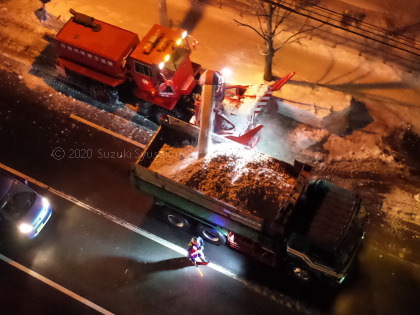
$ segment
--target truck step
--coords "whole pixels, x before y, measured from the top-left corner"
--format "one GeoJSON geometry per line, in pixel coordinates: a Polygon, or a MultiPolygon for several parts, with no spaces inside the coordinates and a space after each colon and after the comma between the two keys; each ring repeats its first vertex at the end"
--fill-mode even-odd
{"type": "Polygon", "coordinates": [[[269,265],[274,266],[276,265],[276,258],[275,253],[271,251],[260,246],[254,242],[245,238],[235,235],[234,239],[228,237],[227,241],[229,246],[248,255],[253,257],[262,262],[269,265]]]}

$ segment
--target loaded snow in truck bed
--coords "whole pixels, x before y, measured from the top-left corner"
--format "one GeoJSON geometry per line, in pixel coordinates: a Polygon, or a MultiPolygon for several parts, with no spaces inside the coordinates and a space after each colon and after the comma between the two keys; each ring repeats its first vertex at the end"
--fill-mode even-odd
{"type": "Polygon", "coordinates": [[[297,174],[292,166],[285,163],[242,146],[231,142],[215,144],[204,158],[197,159],[197,148],[193,146],[173,147],[167,144],[163,146],[148,169],[154,171],[183,185],[190,187],[207,195],[231,205],[241,212],[249,213],[261,218],[275,217],[279,209],[287,199],[296,181],[297,174]]]}

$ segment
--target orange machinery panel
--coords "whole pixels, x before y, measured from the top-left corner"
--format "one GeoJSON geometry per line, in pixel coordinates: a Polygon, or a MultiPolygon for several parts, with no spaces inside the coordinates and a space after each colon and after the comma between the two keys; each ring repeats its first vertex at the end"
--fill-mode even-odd
{"type": "Polygon", "coordinates": [[[156,24],[155,24],[146,35],[142,38],[141,42],[133,52],[131,55],[131,57],[138,60],[150,65],[157,65],[164,60],[164,56],[170,54],[174,52],[173,48],[176,44],[176,41],[182,37],[184,30],[180,29],[176,30],[172,29],[156,24]]]}
{"type": "Polygon", "coordinates": [[[101,31],[95,32],[90,28],[74,22],[73,16],[60,31],[56,36],[58,56],[62,59],[67,60],[92,70],[100,72],[114,77],[125,78],[125,60],[128,55],[140,42],[138,35],[132,32],[95,19],[95,23],[101,25],[101,31]]]}

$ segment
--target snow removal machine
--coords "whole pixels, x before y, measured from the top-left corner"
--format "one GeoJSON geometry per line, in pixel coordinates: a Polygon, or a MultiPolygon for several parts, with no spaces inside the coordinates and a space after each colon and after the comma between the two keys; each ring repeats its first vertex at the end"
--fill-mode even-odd
{"type": "MultiPolygon", "coordinates": [[[[197,42],[182,29],[172,29],[155,24],[141,40],[137,34],[77,12],[71,9],[72,16],[57,34],[56,39],[57,62],[56,67],[59,75],[65,78],[67,82],[77,82],[95,99],[106,104],[124,104],[159,125],[163,115],[169,115],[194,124],[199,124],[198,114],[202,105],[200,77],[205,71],[200,65],[191,61],[190,55],[197,42]]],[[[252,86],[226,86],[221,72],[214,71],[214,86],[219,87],[217,92],[219,105],[214,108],[214,132],[235,139],[244,144],[254,146],[258,140],[258,131],[262,128],[255,123],[256,116],[267,102],[273,91],[278,89],[290,79],[293,73],[281,79],[271,86],[264,85],[252,86]]]]}

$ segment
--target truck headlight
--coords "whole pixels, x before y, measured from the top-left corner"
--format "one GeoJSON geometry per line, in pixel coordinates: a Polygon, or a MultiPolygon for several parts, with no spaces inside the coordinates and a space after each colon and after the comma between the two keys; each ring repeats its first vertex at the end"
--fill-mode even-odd
{"type": "Polygon", "coordinates": [[[25,234],[29,233],[33,230],[33,226],[29,224],[25,223],[21,223],[18,228],[19,228],[20,232],[25,234]]]}

